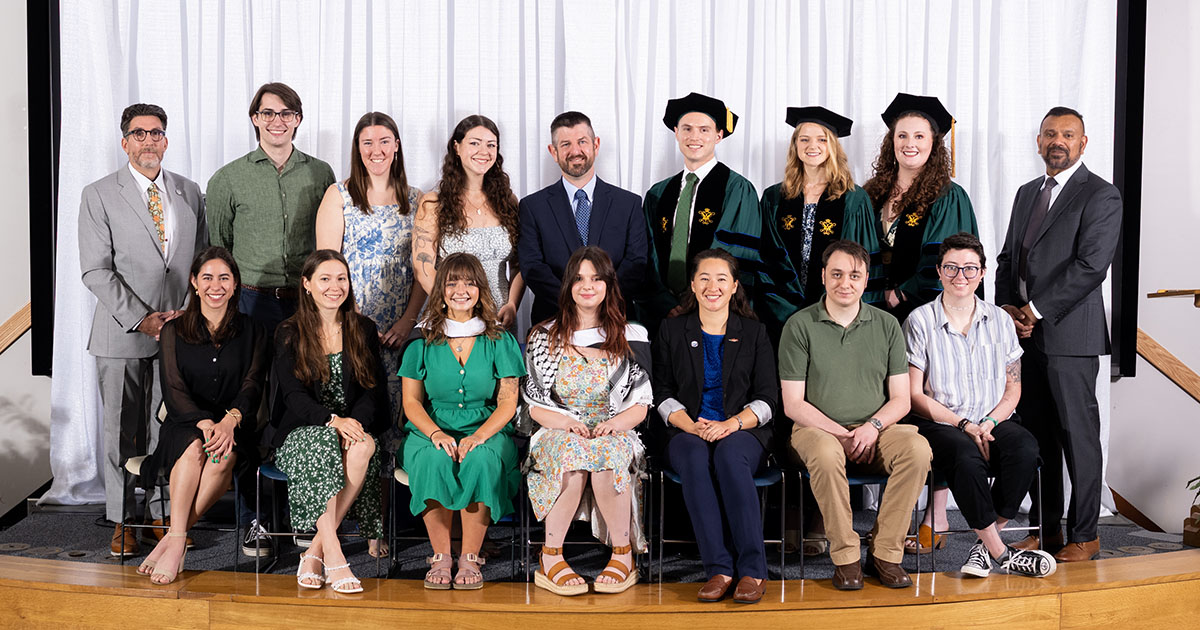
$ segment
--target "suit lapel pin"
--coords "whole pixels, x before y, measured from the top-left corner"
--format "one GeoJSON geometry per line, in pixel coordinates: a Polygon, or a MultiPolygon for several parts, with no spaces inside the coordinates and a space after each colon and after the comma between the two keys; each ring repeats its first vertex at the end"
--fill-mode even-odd
{"type": "Polygon", "coordinates": [[[692,340],[690,343],[691,347],[695,348],[699,346],[699,345],[698,341],[692,340]]]}
{"type": "Polygon", "coordinates": [[[727,340],[730,341],[728,342],[735,343],[739,341],[739,339],[737,338],[731,338],[727,340]]]}

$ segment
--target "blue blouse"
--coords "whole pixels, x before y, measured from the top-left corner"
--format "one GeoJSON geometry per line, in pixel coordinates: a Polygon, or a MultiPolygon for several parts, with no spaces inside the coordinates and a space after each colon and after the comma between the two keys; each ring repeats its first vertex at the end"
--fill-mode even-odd
{"type": "Polygon", "coordinates": [[[704,349],[704,380],[699,417],[710,421],[722,421],[726,419],[724,411],[722,374],[723,344],[724,335],[714,335],[702,332],[704,349]]]}

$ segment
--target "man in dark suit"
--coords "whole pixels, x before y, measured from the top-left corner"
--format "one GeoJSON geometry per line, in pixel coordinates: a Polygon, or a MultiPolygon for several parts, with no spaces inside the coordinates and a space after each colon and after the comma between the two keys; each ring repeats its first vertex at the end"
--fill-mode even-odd
{"type": "MultiPolygon", "coordinates": [[[[189,272],[195,252],[206,246],[208,234],[200,189],[195,182],[160,167],[168,143],[166,135],[167,116],[160,106],[140,103],[127,107],[121,117],[122,149],[128,154],[128,163],[83,189],[78,225],[82,282],[98,298],[87,350],[96,357],[104,419],[104,475],[107,519],[117,522],[110,549],[113,556],[136,554],[139,548],[131,530],[120,525],[133,516],[133,485],[123,485],[122,467],[127,459],[152,450],[157,437],[157,424],[150,421],[161,397],[157,368],[158,336],[163,324],[181,313],[187,301],[189,272]]],[[[158,506],[152,501],[151,512],[159,519],[158,506]]]]}
{"type": "Polygon", "coordinates": [[[1022,186],[1017,192],[1003,249],[997,259],[996,300],[1013,318],[1025,352],[1022,364],[1023,395],[1017,409],[1023,421],[1038,439],[1043,477],[1040,510],[1032,510],[1031,520],[1043,522],[1044,540],[1032,535],[1013,547],[1058,549],[1057,562],[1089,560],[1099,552],[1098,525],[1102,476],[1099,410],[1095,390],[1100,355],[1111,352],[1101,287],[1113,258],[1121,228],[1122,202],[1116,187],[1092,173],[1079,161],[1088,143],[1081,114],[1067,107],[1055,107],[1043,118],[1037,140],[1038,151],[1046,165],[1046,174],[1022,186]],[[1061,471],[1064,457],[1072,485],[1065,542],[1059,528],[1065,501],[1061,471]]]}
{"type": "Polygon", "coordinates": [[[600,144],[586,115],[574,110],[557,115],[550,125],[551,142],[547,149],[563,173],[560,180],[522,199],[519,205],[520,219],[519,262],[522,275],[535,298],[531,311],[531,321],[536,324],[555,315],[564,270],[572,253],[586,244],[600,246],[612,259],[628,310],[633,292],[642,282],[646,266],[648,249],[645,222],[641,213],[641,197],[606,183],[595,176],[595,160],[600,144]]]}

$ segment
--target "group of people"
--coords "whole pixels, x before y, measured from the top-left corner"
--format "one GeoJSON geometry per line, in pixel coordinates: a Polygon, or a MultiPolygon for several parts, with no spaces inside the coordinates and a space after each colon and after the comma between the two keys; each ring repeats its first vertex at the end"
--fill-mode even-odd
{"type": "MultiPolygon", "coordinates": [[[[980,537],[962,571],[982,578],[993,569],[1044,577],[1061,561],[1087,560],[1098,552],[1100,446],[1094,380],[1108,341],[1100,289],[1120,228],[1120,197],[1079,161],[1087,142],[1080,113],[1054,107],[1041,123],[1036,143],[1048,171],[1018,191],[1004,248],[997,257],[996,306],[980,300],[987,262],[967,193],[951,180],[952,156],[944,144],[954,120],[936,98],[899,94],[882,115],[889,128],[866,186],[856,186],[840,143],[852,121],[821,107],[788,108],[785,121],[794,127],[782,181],[758,196],[752,184],[715,158],[716,145],[736,129],[738,117],[717,99],[694,93],[668,102],[663,123],[675,133],[685,168],[640,196],[600,180],[594,172],[600,141],[586,115],[571,110],[553,119],[548,149],[563,177],[519,201],[503,168],[499,128],[485,116],[470,115],[454,127],[435,189],[425,194],[408,184],[398,126],[387,114],[368,112],[355,126],[349,177],[336,182],[331,167],[292,145],[304,115],[300,97],[284,83],[260,87],[248,109],[259,146],[215,172],[203,197],[197,184],[162,168],[168,116],[157,105],[131,104],[119,125],[129,164],[84,189],[79,222],[81,269],[97,303],[89,349],[96,356],[105,416],[105,481],[114,555],[139,552],[120,466],[130,456],[151,453],[140,479],[149,490],[160,472],[169,478],[169,514],[151,512],[157,543],[138,569],[157,584],[171,583],[184,564],[190,528],[238,476],[251,474],[265,452],[286,475],[291,526],[313,537],[296,570],[299,587],[359,592],[336,535],[343,518],[355,519],[373,554],[385,554],[381,482],[396,465],[408,475],[412,513],[423,518],[433,550],[426,588],[480,589],[487,526],[512,513],[523,475],[533,513],[546,527],[535,584],[563,596],[587,592],[590,586],[561,555],[571,522],[586,519],[613,555],[590,588],[599,593],[620,593],[639,580],[632,554],[646,547],[639,506],[649,444],[679,476],[708,579],[697,594],[702,601],[762,599],[767,575],[754,478],[772,453],[804,466],[819,506],[839,589],[861,589],[864,568],[888,587],[909,586],[902,554],[938,546],[930,528],[944,526],[945,489],[938,492],[919,534],[906,548],[907,518],[932,466],[980,537]],[[889,474],[865,564],[852,523],[846,474],[858,469],[889,474]],[[1038,511],[1045,533],[1008,545],[999,536],[1029,488],[1040,460],[1045,481],[1038,511]],[[532,327],[523,345],[514,337],[517,308],[527,286],[533,292],[532,327]],[[1064,454],[1074,487],[1064,540],[1060,467],[1064,454]],[[457,565],[450,543],[456,517],[462,524],[457,565]],[[149,420],[160,396],[167,408],[161,427],[149,420]],[[522,462],[512,433],[532,434],[522,462]]],[[[243,495],[246,554],[272,554],[264,526],[250,515],[243,495]]]]}

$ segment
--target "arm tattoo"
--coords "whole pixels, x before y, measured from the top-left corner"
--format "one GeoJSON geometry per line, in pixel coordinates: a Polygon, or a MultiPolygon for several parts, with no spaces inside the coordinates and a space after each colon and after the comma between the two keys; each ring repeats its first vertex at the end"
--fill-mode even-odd
{"type": "Polygon", "coordinates": [[[501,379],[498,387],[497,400],[498,403],[505,402],[517,395],[518,384],[516,378],[512,377],[506,377],[501,379]]]}
{"type": "Polygon", "coordinates": [[[1021,360],[1019,359],[1011,363],[1006,366],[1006,374],[1008,382],[1018,383],[1021,382],[1021,360]]]}

